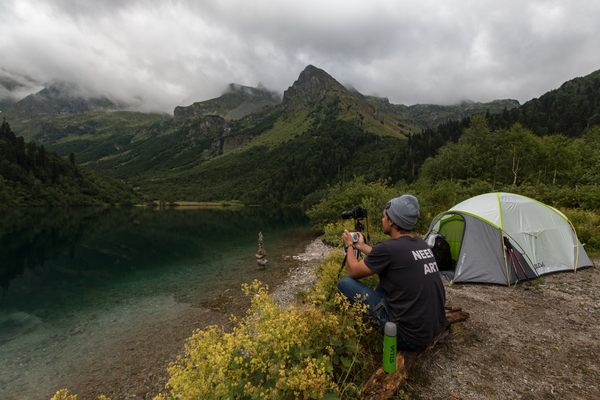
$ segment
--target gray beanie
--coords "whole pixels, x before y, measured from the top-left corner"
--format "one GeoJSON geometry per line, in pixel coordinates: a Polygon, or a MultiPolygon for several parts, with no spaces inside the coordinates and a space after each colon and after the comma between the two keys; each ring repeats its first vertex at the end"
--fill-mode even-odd
{"type": "Polygon", "coordinates": [[[408,231],[412,230],[417,221],[419,213],[419,206],[417,198],[411,195],[403,195],[389,201],[386,205],[386,212],[389,219],[401,228],[408,231]]]}

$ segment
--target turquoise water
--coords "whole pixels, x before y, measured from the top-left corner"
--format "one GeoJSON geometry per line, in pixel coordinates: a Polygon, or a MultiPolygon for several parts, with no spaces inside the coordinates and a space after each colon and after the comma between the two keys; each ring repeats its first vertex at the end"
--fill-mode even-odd
{"type": "Polygon", "coordinates": [[[310,229],[308,220],[301,210],[227,207],[220,209],[153,209],[137,207],[128,209],[112,208],[17,209],[0,211],[0,353],[0,399],[30,398],[32,381],[27,375],[35,376],[38,389],[56,385],[65,369],[107,341],[118,340],[120,332],[130,332],[136,321],[158,319],[184,307],[197,306],[227,289],[252,280],[257,274],[254,255],[258,249],[258,233],[263,232],[268,261],[267,272],[283,267],[279,261],[285,255],[291,255],[316,235],[310,229]]]}

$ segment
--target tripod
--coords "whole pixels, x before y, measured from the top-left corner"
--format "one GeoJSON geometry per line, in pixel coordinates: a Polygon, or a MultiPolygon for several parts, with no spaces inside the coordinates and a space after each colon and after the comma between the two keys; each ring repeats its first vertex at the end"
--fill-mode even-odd
{"type": "MultiPolygon", "coordinates": [[[[359,219],[355,219],[355,224],[354,231],[356,232],[360,232],[364,231],[365,227],[364,226],[360,221],[359,219]]],[[[342,263],[339,270],[338,271],[337,276],[335,282],[339,281],[340,275],[346,264],[347,260],[347,251],[349,250],[346,250],[346,254],[342,263]]],[[[358,249],[354,248],[354,252],[357,259],[358,259],[360,252],[358,249]]],[[[370,235],[367,231],[367,235],[365,243],[371,242],[370,241],[370,235]]],[[[327,301],[329,301],[333,292],[335,289],[330,292],[328,296],[327,301]]]]}

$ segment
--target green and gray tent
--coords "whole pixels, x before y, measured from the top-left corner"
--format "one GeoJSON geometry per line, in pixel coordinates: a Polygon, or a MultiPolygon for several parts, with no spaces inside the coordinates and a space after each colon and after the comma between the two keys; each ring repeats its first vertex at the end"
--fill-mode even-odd
{"type": "Polygon", "coordinates": [[[488,193],[471,198],[436,216],[433,221],[425,237],[426,241],[434,235],[443,234],[450,247],[454,270],[444,274],[454,283],[465,282],[489,283],[511,285],[520,280],[534,278],[546,274],[561,271],[575,271],[579,268],[594,266],[576,235],[574,228],[566,216],[555,208],[523,196],[509,193],[488,193]]]}

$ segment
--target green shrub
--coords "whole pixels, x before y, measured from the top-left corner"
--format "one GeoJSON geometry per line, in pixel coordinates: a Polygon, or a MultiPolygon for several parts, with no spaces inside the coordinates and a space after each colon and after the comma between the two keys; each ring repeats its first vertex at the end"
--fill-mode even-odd
{"type": "MultiPolygon", "coordinates": [[[[62,389],[58,391],[57,391],[55,395],[53,396],[51,400],[77,400],[77,395],[69,395],[67,389],[62,389]]],[[[109,400],[111,399],[104,396],[105,395],[100,395],[97,400],[109,400]]]]}
{"type": "Polygon", "coordinates": [[[329,394],[337,396],[347,388],[355,370],[362,367],[356,362],[362,351],[361,341],[372,330],[363,318],[364,310],[359,305],[352,306],[337,293],[329,303],[321,291],[314,291],[302,309],[292,307],[285,309],[275,304],[266,287],[256,281],[251,285],[244,285],[244,291],[252,297],[252,304],[246,317],[240,320],[233,320],[234,327],[232,332],[225,332],[223,328],[213,327],[196,332],[188,341],[185,355],[169,367],[170,379],[167,386],[173,391],[170,396],[159,396],[158,399],[238,398],[258,399],[321,398],[329,394]]]}
{"type": "MultiPolygon", "coordinates": [[[[337,223],[342,220],[341,212],[350,210],[357,205],[367,209],[369,227],[370,231],[381,230],[381,213],[386,203],[392,198],[398,196],[398,189],[389,187],[386,181],[381,181],[372,183],[368,183],[362,178],[358,178],[345,184],[340,184],[331,188],[325,197],[323,197],[319,203],[308,211],[307,214],[313,222],[315,228],[323,230],[326,224],[337,223]]],[[[366,224],[367,220],[362,222],[366,224]]]]}
{"type": "Polygon", "coordinates": [[[585,246],[586,252],[596,252],[600,251],[600,214],[590,211],[574,209],[562,209],[561,211],[567,216],[573,225],[579,239],[585,246]]]}

